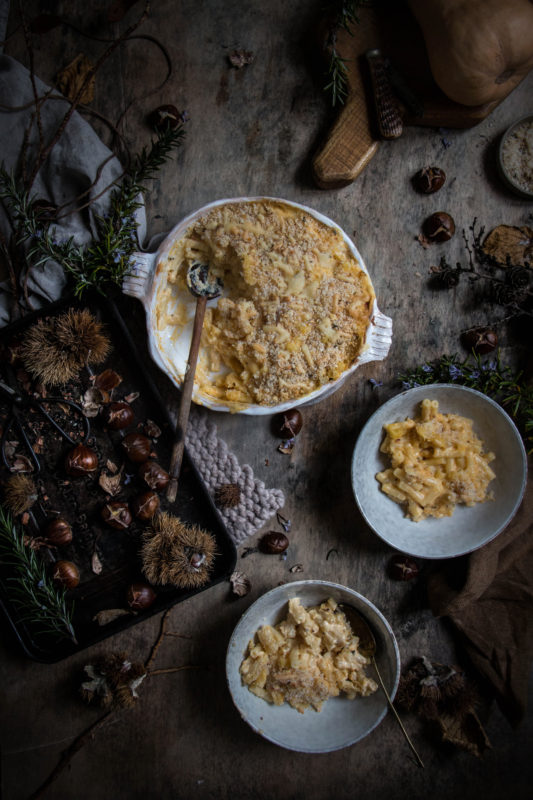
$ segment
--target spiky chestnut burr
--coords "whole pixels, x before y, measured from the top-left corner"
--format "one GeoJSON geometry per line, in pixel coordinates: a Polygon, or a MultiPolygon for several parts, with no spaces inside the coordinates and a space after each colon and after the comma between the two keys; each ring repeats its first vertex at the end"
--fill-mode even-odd
{"type": "Polygon", "coordinates": [[[38,495],[36,486],[32,478],[23,474],[17,474],[10,477],[6,482],[4,489],[4,503],[9,510],[16,516],[21,514],[30,509],[38,499],[38,495]]]}
{"type": "Polygon", "coordinates": [[[80,689],[81,696],[85,703],[98,705],[103,708],[122,708],[132,706],[138,698],[137,689],[146,676],[146,670],[142,664],[130,661],[127,653],[112,653],[94,658],[92,663],[84,666],[84,671],[86,678],[82,683],[80,689]]]}
{"type": "Polygon", "coordinates": [[[183,589],[197,589],[208,581],[216,553],[216,544],[212,535],[197,526],[185,524],[178,518],[167,513],[161,513],[156,516],[149,527],[143,532],[142,539],[141,557],[144,575],[152,585],[163,585],[170,584],[183,589]]]}
{"type": "Polygon", "coordinates": [[[30,327],[20,348],[21,357],[25,367],[32,376],[46,385],[58,385],[77,377],[84,365],[96,365],[104,361],[111,348],[109,340],[103,331],[103,327],[89,310],[70,309],[57,317],[42,319],[30,327]]]}

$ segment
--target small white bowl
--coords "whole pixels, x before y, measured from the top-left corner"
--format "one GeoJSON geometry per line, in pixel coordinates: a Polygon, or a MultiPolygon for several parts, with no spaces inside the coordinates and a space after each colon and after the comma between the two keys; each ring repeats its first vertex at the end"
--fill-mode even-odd
{"type": "MultiPolygon", "coordinates": [[[[160,331],[156,327],[158,286],[166,277],[161,266],[174,244],[196,220],[214,208],[231,203],[243,203],[261,200],[277,202],[304,211],[340,234],[366,274],[368,270],[359,252],[349,237],[335,222],[311,208],[285,199],[262,196],[258,197],[242,197],[218,200],[208,204],[190,214],[178,223],[163,240],[155,253],[133,253],[131,270],[124,280],[122,289],[125,294],[137,298],[143,303],[146,313],[149,351],[153,360],[168,376],[179,389],[182,385],[188,359],[196,300],[190,293],[183,293],[180,298],[187,310],[188,322],[177,336],[175,328],[171,325],[160,331]]],[[[361,351],[353,364],[336,380],[325,384],[307,395],[272,406],[236,404],[232,406],[200,392],[196,385],[191,400],[212,410],[253,415],[271,415],[296,406],[313,404],[329,396],[340,388],[349,375],[362,364],[383,359],[387,356],[392,340],[392,321],[378,309],[377,302],[374,298],[372,314],[361,351]]],[[[214,299],[208,305],[216,305],[219,299],[214,299]]]]}
{"type": "Polygon", "coordinates": [[[516,135],[519,128],[533,125],[533,115],[529,115],[516,121],[505,131],[501,139],[498,149],[498,165],[501,176],[508,187],[518,196],[527,200],[533,200],[533,189],[529,189],[517,180],[516,176],[513,173],[507,158],[506,150],[512,137],[516,135]]]}
{"type": "Polygon", "coordinates": [[[509,416],[496,402],[476,390],[452,384],[433,384],[407,390],[388,401],[371,416],[359,435],[353,454],[351,472],[353,489],[358,506],[367,523],[379,537],[396,550],[418,557],[432,559],[450,558],[474,551],[496,537],[509,523],[520,505],[526,485],[527,461],[525,449],[519,433],[509,416]],[[390,465],[387,456],[379,451],[384,436],[383,425],[416,415],[421,401],[426,398],[439,401],[439,412],[459,414],[473,420],[473,430],[484,443],[484,450],[496,454],[491,466],[496,475],[488,489],[494,493],[494,500],[479,503],[472,507],[456,506],[452,516],[439,519],[429,518],[416,523],[404,515],[404,509],[382,492],[375,474],[390,465]]]}
{"type": "MultiPolygon", "coordinates": [[[[227,681],[232,698],[242,717],[254,731],[275,744],[290,750],[307,753],[322,753],[337,750],[351,745],[368,735],[383,719],[387,711],[387,701],[381,688],[371,695],[350,700],[343,696],[328,699],[319,713],[310,708],[302,714],[287,704],[275,706],[256,696],[242,683],[239,668],[245,656],[248,643],[263,624],[275,625],[286,616],[289,600],[298,597],[304,607],[315,606],[331,597],[336,601],[349,603],[363,615],[371,627],[377,642],[376,662],[391,698],[396,692],[400,674],[400,656],[394,633],[381,612],[368,600],[350,588],[326,581],[308,580],[289,583],[275,588],[263,595],[250,606],[238,623],[230,639],[226,660],[227,681]]],[[[378,681],[370,664],[366,669],[367,675],[378,681]]]]}

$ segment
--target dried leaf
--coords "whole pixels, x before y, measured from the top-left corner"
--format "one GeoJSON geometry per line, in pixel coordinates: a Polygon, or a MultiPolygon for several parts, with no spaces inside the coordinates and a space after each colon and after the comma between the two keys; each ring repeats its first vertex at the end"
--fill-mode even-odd
{"type": "Polygon", "coordinates": [[[118,470],[118,468],[116,464],[109,459],[106,462],[106,467],[111,474],[115,474],[118,470]]]}
{"type": "Polygon", "coordinates": [[[10,468],[11,472],[20,473],[30,473],[33,471],[33,467],[32,463],[29,458],[22,454],[16,454],[13,460],[11,463],[10,468]]]}
{"type": "Polygon", "coordinates": [[[78,94],[90,72],[94,69],[94,64],[83,54],[79,54],[74,60],[58,73],[57,78],[57,85],[61,92],[72,102],[77,98],[82,104],[90,104],[94,98],[95,78],[93,74],[87,82],[79,98],[78,94]]]}
{"type": "Polygon", "coordinates": [[[298,563],[294,565],[288,570],[292,573],[299,573],[304,572],[304,569],[302,563],[298,563]]]}
{"type": "Polygon", "coordinates": [[[438,716],[437,721],[441,730],[442,740],[466,750],[479,758],[487,748],[491,748],[491,744],[481,723],[475,711],[471,710],[462,716],[458,716],[449,714],[442,713],[438,716]]]}
{"type": "Polygon", "coordinates": [[[482,247],[483,252],[494,260],[501,266],[531,266],[533,259],[533,229],[526,226],[520,227],[501,225],[491,231],[484,240],[482,247]]]}
{"type": "Polygon", "coordinates": [[[98,387],[92,387],[87,390],[83,396],[81,404],[82,410],[85,416],[92,419],[98,415],[102,407],[108,400],[108,395],[104,394],[98,387]]]}
{"type": "Polygon", "coordinates": [[[110,623],[123,616],[129,615],[131,612],[125,609],[106,609],[98,612],[91,620],[101,626],[104,626],[110,623]]]}
{"type": "Polygon", "coordinates": [[[122,482],[123,465],[118,472],[113,475],[103,472],[100,474],[98,482],[100,487],[108,494],[113,497],[117,495],[120,491],[122,482]]]}
{"type": "Polygon", "coordinates": [[[124,399],[126,402],[130,404],[136,400],[140,395],[141,394],[137,391],[138,392],[133,392],[127,395],[124,399]]]}
{"type": "Polygon", "coordinates": [[[230,577],[230,581],[232,588],[233,593],[240,597],[244,596],[248,594],[251,588],[251,583],[248,577],[242,572],[238,571],[234,571],[230,577]]]}
{"type": "Polygon", "coordinates": [[[425,249],[427,249],[431,244],[430,240],[423,234],[419,234],[416,238],[420,245],[425,249]]]}
{"type": "Polygon", "coordinates": [[[144,425],[144,432],[149,438],[158,439],[162,432],[158,425],[154,421],[147,419],[144,425]]]}
{"type": "Polygon", "coordinates": [[[246,66],[250,64],[254,61],[254,56],[253,52],[242,49],[238,50],[235,50],[227,57],[231,65],[232,66],[237,69],[241,69],[246,66]]]}
{"type": "Polygon", "coordinates": [[[295,438],[290,438],[292,439],[285,440],[279,445],[277,449],[283,454],[288,454],[288,455],[292,454],[294,447],[295,442],[295,438]]]}
{"type": "Polygon", "coordinates": [[[96,551],[94,551],[91,561],[91,568],[93,572],[98,575],[102,573],[103,566],[98,555],[96,551]]]}
{"type": "Polygon", "coordinates": [[[105,391],[110,392],[122,382],[122,377],[113,370],[109,369],[108,368],[94,378],[94,385],[98,388],[105,391]]]}

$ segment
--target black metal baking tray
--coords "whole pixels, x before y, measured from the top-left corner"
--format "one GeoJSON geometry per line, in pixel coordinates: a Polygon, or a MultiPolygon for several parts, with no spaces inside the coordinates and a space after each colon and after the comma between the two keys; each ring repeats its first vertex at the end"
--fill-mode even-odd
{"type": "MultiPolygon", "coordinates": [[[[146,581],[142,575],[138,552],[141,532],[145,524],[135,520],[126,531],[117,531],[105,525],[100,516],[101,508],[109,498],[98,484],[98,477],[86,477],[69,481],[63,466],[64,456],[70,445],[47,428],[45,433],[37,429],[33,416],[29,425],[34,439],[41,437],[38,457],[41,463],[38,483],[42,498],[38,513],[58,511],[72,524],[74,534],[72,543],[57,550],[56,557],[74,561],[80,570],[80,584],[67,595],[74,605],[73,623],[78,644],[65,640],[51,640],[36,632],[21,619],[9,597],[9,573],[0,565],[0,605],[27,655],[34,660],[51,663],[62,659],[133,625],[226,579],[235,568],[236,548],[187,450],[185,452],[176,502],[169,508],[164,493],[160,493],[161,507],[187,523],[198,525],[215,536],[217,553],[208,583],[198,589],[186,590],[169,587],[155,587],[157,598],[153,605],[145,611],[121,617],[101,627],[93,619],[102,610],[128,608],[126,600],[127,587],[134,581],[146,581]],[[92,560],[95,549],[102,566],[101,574],[92,571],[92,560]]],[[[111,395],[114,401],[139,393],[132,403],[138,426],[151,419],[163,431],[154,441],[155,460],[168,469],[174,432],[171,418],[159,393],[144,366],[129,332],[115,304],[99,294],[82,299],[68,299],[52,304],[0,330],[1,373],[7,362],[6,347],[20,340],[27,328],[41,318],[59,315],[69,309],[88,308],[103,325],[112,345],[112,350],[106,361],[93,370],[98,373],[108,368],[118,373],[123,380],[111,395]]],[[[137,427],[121,432],[110,432],[98,417],[91,420],[90,443],[98,453],[100,468],[108,459],[119,465],[125,462],[125,480],[117,499],[130,499],[142,490],[134,466],[128,464],[119,447],[121,436],[137,427]]],[[[84,367],[80,378],[64,387],[65,396],[77,401],[92,384],[90,372],[84,367]]],[[[8,406],[0,401],[0,425],[4,425],[9,412],[8,406]]],[[[11,473],[0,464],[0,477],[2,486],[11,473]]]]}

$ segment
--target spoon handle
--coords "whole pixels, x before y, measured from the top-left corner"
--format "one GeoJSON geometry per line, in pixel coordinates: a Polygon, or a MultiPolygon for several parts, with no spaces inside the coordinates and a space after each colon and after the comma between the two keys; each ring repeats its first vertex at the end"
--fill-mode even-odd
{"type": "Polygon", "coordinates": [[[173,447],[169,471],[170,477],[166,495],[169,502],[174,502],[177,494],[178,482],[184,452],[186,431],[188,423],[197,362],[199,353],[200,343],[207,302],[207,296],[198,296],[196,304],[196,308],[189,354],[181,394],[176,431],[176,436],[173,447]]]}
{"type": "Polygon", "coordinates": [[[395,708],[383,681],[374,656],[372,656],[372,662],[379,680],[382,689],[386,697],[388,704],[394,715],[411,750],[419,766],[424,769],[424,764],[421,759],[414,746],[395,708]]]}

